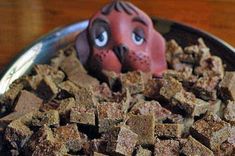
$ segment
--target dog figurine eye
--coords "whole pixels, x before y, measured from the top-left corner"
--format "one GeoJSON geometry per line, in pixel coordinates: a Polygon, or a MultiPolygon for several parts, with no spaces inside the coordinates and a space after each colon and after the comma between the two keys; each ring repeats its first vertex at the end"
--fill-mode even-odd
{"type": "Polygon", "coordinates": [[[95,44],[99,47],[103,47],[107,44],[108,40],[108,35],[107,31],[104,31],[98,35],[95,39],[95,44]]]}
{"type": "Polygon", "coordinates": [[[133,42],[137,45],[141,45],[144,41],[144,38],[136,33],[137,32],[133,32],[132,34],[132,38],[133,42]]]}

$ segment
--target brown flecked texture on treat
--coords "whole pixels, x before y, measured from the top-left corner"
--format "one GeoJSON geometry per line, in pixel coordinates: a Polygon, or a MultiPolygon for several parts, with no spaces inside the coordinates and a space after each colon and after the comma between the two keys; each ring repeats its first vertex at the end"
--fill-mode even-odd
{"type": "Polygon", "coordinates": [[[161,140],[157,139],[155,144],[154,145],[154,155],[157,156],[178,156],[180,152],[180,146],[178,141],[174,140],[161,140]]]}
{"type": "Polygon", "coordinates": [[[203,76],[205,77],[200,77],[193,86],[193,90],[196,95],[201,98],[205,100],[216,100],[217,96],[216,94],[217,94],[216,88],[218,84],[220,79],[218,78],[220,77],[203,76]]]}
{"type": "Polygon", "coordinates": [[[58,87],[57,86],[49,76],[45,76],[40,82],[36,90],[38,96],[44,100],[47,101],[55,97],[56,95],[59,91],[58,87]]]}
{"type": "Polygon", "coordinates": [[[162,88],[160,90],[160,95],[162,96],[169,101],[173,98],[172,97],[176,95],[176,93],[181,92],[179,91],[183,90],[182,84],[178,81],[175,79],[171,77],[164,79],[163,82],[162,88]]]}
{"type": "Polygon", "coordinates": [[[92,125],[94,126],[96,125],[95,116],[95,110],[93,109],[86,109],[85,107],[81,107],[77,106],[79,107],[73,107],[70,112],[70,122],[72,123],[76,123],[88,125],[92,125]]]}
{"type": "Polygon", "coordinates": [[[190,136],[189,136],[186,142],[186,143],[183,144],[182,150],[181,150],[183,154],[188,155],[194,155],[209,156],[214,156],[213,152],[205,146],[192,137],[190,136]]]}
{"type": "Polygon", "coordinates": [[[98,120],[99,124],[98,123],[99,128],[99,132],[106,132],[108,131],[117,124],[123,120],[124,116],[124,114],[122,110],[121,109],[121,105],[119,103],[113,102],[103,102],[105,103],[100,103],[97,107],[98,116],[98,120]]]}
{"type": "Polygon", "coordinates": [[[123,155],[131,155],[138,140],[138,135],[127,128],[122,126],[123,127],[118,127],[114,128],[106,134],[106,138],[108,141],[106,151],[110,153],[115,153],[123,155]]]}
{"type": "Polygon", "coordinates": [[[86,136],[85,136],[79,132],[76,124],[71,124],[69,125],[63,126],[53,129],[55,138],[56,138],[60,141],[64,143],[68,151],[76,152],[82,149],[82,147],[84,143],[87,139],[86,136]]]}
{"type": "Polygon", "coordinates": [[[220,144],[227,140],[230,134],[230,124],[220,119],[217,115],[213,114],[208,114],[207,116],[202,119],[195,122],[191,128],[191,132],[193,136],[202,142],[204,145],[213,150],[220,146],[220,144]]]}
{"type": "Polygon", "coordinates": [[[198,116],[204,113],[208,110],[209,104],[209,103],[203,100],[196,98],[195,95],[190,92],[182,91],[180,92],[178,92],[173,96],[172,103],[185,111],[188,115],[193,116],[198,116]]]}
{"type": "Polygon", "coordinates": [[[126,122],[126,125],[130,127],[130,130],[137,134],[138,136],[138,140],[137,144],[144,145],[149,145],[154,144],[154,134],[155,120],[153,114],[151,116],[151,114],[149,115],[128,115],[126,122]]]}
{"type": "Polygon", "coordinates": [[[159,102],[155,101],[140,101],[131,108],[130,113],[132,113],[138,115],[146,115],[153,114],[155,119],[155,121],[162,121],[164,120],[171,115],[171,112],[160,105],[159,102]]]}
{"type": "Polygon", "coordinates": [[[20,94],[19,98],[15,106],[14,111],[17,112],[23,113],[23,114],[38,110],[42,104],[43,100],[36,96],[32,93],[25,90],[22,90],[20,94]]]}
{"type": "Polygon", "coordinates": [[[59,116],[59,112],[55,110],[48,110],[50,111],[42,112],[35,112],[33,115],[31,123],[32,126],[38,126],[40,127],[44,125],[51,126],[58,126],[60,121],[59,116]]]}
{"type": "Polygon", "coordinates": [[[155,136],[158,137],[174,138],[180,138],[183,132],[184,126],[183,124],[165,124],[157,123],[155,126],[155,136]]]}
{"type": "Polygon", "coordinates": [[[76,106],[76,103],[74,98],[68,98],[61,100],[59,103],[59,107],[57,109],[59,113],[61,116],[65,116],[69,114],[72,108],[76,106]]]}
{"type": "Polygon", "coordinates": [[[49,76],[55,83],[59,83],[63,81],[65,77],[65,74],[61,71],[48,65],[36,65],[34,68],[35,72],[42,77],[47,76],[49,76]]]}
{"type": "Polygon", "coordinates": [[[65,145],[60,141],[54,137],[52,130],[48,127],[44,125],[43,127],[42,127],[35,133],[34,134],[27,143],[25,147],[25,149],[26,149],[24,154],[27,155],[33,155],[37,156],[44,155],[50,155],[54,156],[59,155],[64,155],[68,152],[65,145]]]}
{"type": "Polygon", "coordinates": [[[235,101],[229,101],[225,109],[224,110],[224,117],[226,121],[228,121],[231,125],[235,126],[235,101]]]}
{"type": "Polygon", "coordinates": [[[122,88],[128,88],[128,89],[130,92],[130,94],[134,94],[141,93],[144,91],[144,86],[146,82],[150,79],[151,79],[151,74],[140,72],[142,71],[133,71],[135,72],[130,72],[123,74],[120,75],[120,79],[122,86],[122,88]]]}
{"type": "Polygon", "coordinates": [[[221,96],[225,99],[234,101],[235,99],[235,82],[234,84],[235,78],[235,72],[230,72],[226,71],[225,74],[224,78],[221,82],[220,85],[220,92],[221,96]]]}
{"type": "Polygon", "coordinates": [[[142,148],[142,146],[138,146],[136,152],[136,156],[151,156],[152,154],[152,152],[150,150],[142,148]]]}

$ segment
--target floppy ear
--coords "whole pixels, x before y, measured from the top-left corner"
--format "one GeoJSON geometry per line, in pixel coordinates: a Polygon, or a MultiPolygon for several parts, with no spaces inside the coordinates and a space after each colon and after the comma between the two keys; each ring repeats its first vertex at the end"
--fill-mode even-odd
{"type": "Polygon", "coordinates": [[[152,74],[153,72],[155,76],[161,76],[164,71],[165,70],[167,69],[167,65],[165,56],[166,46],[165,40],[160,33],[155,30],[153,30],[152,35],[153,33],[152,39],[150,45],[151,43],[151,51],[152,59],[153,63],[151,68],[152,74]]]}
{"type": "Polygon", "coordinates": [[[78,54],[79,59],[84,66],[87,62],[90,52],[90,48],[88,38],[88,33],[87,29],[85,30],[79,34],[78,35],[75,42],[75,46],[77,51],[77,56],[78,54]]]}

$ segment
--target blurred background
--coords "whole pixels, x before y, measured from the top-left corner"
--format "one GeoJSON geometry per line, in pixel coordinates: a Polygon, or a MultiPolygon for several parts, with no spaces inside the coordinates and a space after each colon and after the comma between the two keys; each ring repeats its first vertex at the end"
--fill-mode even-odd
{"type": "MultiPolygon", "coordinates": [[[[93,15],[97,10],[110,1],[111,0],[35,0],[0,0],[0,70],[21,50],[34,40],[55,28],[75,22],[87,19],[93,15]]],[[[150,15],[168,19],[178,21],[209,32],[215,35],[235,47],[235,0],[191,0],[193,1],[179,0],[129,0],[150,15]]]]}

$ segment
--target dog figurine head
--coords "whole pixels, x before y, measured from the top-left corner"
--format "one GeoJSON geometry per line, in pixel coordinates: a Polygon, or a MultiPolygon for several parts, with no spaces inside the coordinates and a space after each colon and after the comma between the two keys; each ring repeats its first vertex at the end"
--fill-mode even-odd
{"type": "Polygon", "coordinates": [[[156,76],[161,76],[162,73],[167,67],[165,56],[165,40],[154,28],[151,19],[142,11],[130,3],[122,1],[114,1],[105,6],[89,20],[89,25],[87,29],[80,33],[76,39],[76,43],[75,43],[78,56],[83,65],[94,71],[108,70],[118,72],[116,73],[134,70],[140,70],[146,72],[150,72],[156,76]]]}

